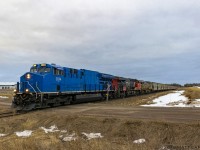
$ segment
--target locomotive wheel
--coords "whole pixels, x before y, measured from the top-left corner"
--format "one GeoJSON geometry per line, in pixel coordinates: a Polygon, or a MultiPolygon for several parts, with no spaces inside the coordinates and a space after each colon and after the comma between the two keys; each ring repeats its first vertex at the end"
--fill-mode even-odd
{"type": "Polygon", "coordinates": [[[53,105],[55,104],[51,103],[48,105],[52,108],[55,106],[53,105]]]}

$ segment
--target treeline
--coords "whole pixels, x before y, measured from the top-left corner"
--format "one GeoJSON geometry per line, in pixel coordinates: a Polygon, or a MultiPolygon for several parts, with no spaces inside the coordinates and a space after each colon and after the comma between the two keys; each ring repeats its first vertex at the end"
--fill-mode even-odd
{"type": "Polygon", "coordinates": [[[170,84],[170,85],[178,87],[182,87],[182,85],[175,83],[174,83],[170,84]]]}
{"type": "Polygon", "coordinates": [[[188,87],[199,86],[200,88],[200,83],[188,83],[183,86],[188,87]]]}
{"type": "Polygon", "coordinates": [[[178,87],[190,87],[199,86],[200,88],[200,83],[187,83],[182,86],[181,84],[174,83],[170,84],[170,85],[178,87]]]}

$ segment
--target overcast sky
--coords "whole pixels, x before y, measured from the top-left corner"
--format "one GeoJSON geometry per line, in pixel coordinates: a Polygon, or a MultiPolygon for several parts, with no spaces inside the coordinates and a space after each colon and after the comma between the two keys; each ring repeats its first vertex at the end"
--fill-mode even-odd
{"type": "Polygon", "coordinates": [[[164,83],[183,83],[200,82],[200,0],[99,0],[7,0],[0,2],[0,81],[18,81],[20,76],[29,70],[33,63],[54,63],[68,67],[89,69],[120,76],[128,77],[164,83]]]}

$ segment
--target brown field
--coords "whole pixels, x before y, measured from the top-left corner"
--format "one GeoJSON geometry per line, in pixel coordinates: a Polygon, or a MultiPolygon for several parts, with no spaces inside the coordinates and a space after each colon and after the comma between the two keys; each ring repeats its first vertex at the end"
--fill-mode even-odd
{"type": "Polygon", "coordinates": [[[184,95],[190,99],[190,100],[199,99],[200,99],[200,88],[194,87],[189,87],[191,88],[186,88],[184,94],[184,95]]]}
{"type": "Polygon", "coordinates": [[[13,90],[0,90],[0,96],[4,96],[8,97],[8,99],[4,99],[0,97],[0,101],[2,102],[3,101],[7,101],[11,102],[12,100],[12,98],[14,94],[13,90]]]}
{"type": "MultiPolygon", "coordinates": [[[[182,147],[193,149],[200,149],[200,110],[197,108],[150,108],[138,107],[138,105],[149,103],[155,98],[167,94],[167,92],[148,94],[136,97],[131,97],[123,99],[114,100],[107,102],[101,102],[66,106],[49,109],[40,110],[17,116],[9,117],[0,119],[0,134],[6,134],[6,136],[0,138],[0,149],[3,150],[13,149],[18,150],[35,150],[39,149],[50,150],[66,149],[75,150],[153,150],[178,149],[182,147]],[[40,128],[43,127],[49,128],[51,125],[56,125],[59,130],[67,130],[67,133],[57,132],[47,134],[40,128]],[[89,133],[102,133],[103,138],[87,140],[82,134],[82,132],[89,133]],[[14,132],[28,130],[34,131],[30,137],[18,137],[14,132]],[[77,138],[75,141],[65,142],[61,136],[61,135],[65,136],[74,132],[77,138]],[[136,144],[132,142],[135,140],[142,139],[143,138],[147,141],[142,144],[136,144]]],[[[0,103],[1,112],[9,108],[11,106],[5,104],[10,104],[12,97],[12,93],[0,93],[1,94],[6,94],[11,97],[7,100],[3,99],[3,103],[0,103]]]]}
{"type": "Polygon", "coordinates": [[[136,149],[140,150],[145,149],[150,150],[159,149],[166,145],[170,145],[183,146],[185,145],[196,146],[200,145],[200,124],[198,123],[187,124],[181,123],[172,123],[160,121],[146,121],[127,119],[105,118],[87,117],[75,115],[69,115],[55,114],[54,112],[46,114],[39,112],[34,113],[20,116],[13,118],[2,119],[0,125],[0,133],[4,133],[9,135],[0,138],[0,149],[4,150],[13,149],[21,150],[22,149],[32,150],[39,149],[49,149],[53,150],[62,149],[67,149],[78,150],[76,149],[91,150],[95,149],[102,150],[117,150],[115,149],[124,150],[129,150],[136,149]],[[77,141],[65,142],[60,138],[61,132],[50,133],[46,134],[43,130],[40,129],[40,126],[49,127],[52,125],[57,125],[59,130],[67,130],[69,134],[75,132],[78,137],[77,141]],[[83,132],[89,133],[93,132],[96,133],[100,133],[105,137],[98,139],[87,140],[80,134],[83,132]],[[32,130],[34,134],[30,137],[25,138],[17,137],[13,132],[19,131],[23,131],[25,130],[32,130]],[[146,142],[142,144],[134,144],[133,141],[141,138],[145,138],[146,142]]]}

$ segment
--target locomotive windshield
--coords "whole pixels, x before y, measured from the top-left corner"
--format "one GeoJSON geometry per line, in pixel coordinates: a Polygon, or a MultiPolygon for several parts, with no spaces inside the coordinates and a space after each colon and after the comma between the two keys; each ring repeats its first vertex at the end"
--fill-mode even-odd
{"type": "Polygon", "coordinates": [[[41,73],[49,73],[51,70],[51,68],[45,67],[36,68],[38,67],[32,67],[30,71],[30,72],[34,73],[38,73],[36,72],[41,73]]]}
{"type": "Polygon", "coordinates": [[[30,72],[34,73],[37,72],[37,68],[36,67],[32,67],[30,70],[30,72]]]}
{"type": "Polygon", "coordinates": [[[51,70],[51,68],[45,67],[40,67],[39,69],[38,67],[38,72],[41,73],[49,73],[51,70]]]}

